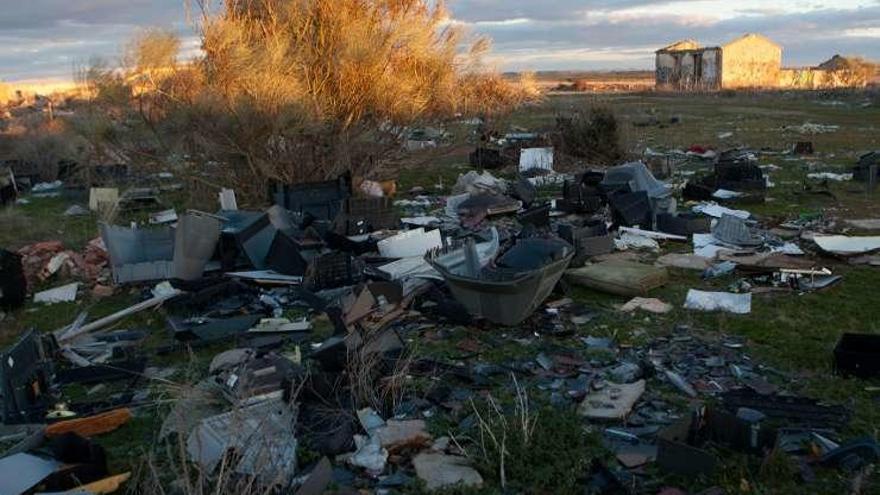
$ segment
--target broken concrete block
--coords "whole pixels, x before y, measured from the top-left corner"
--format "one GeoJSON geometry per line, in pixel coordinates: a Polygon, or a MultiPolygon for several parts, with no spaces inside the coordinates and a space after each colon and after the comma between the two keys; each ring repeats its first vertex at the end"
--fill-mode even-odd
{"type": "Polygon", "coordinates": [[[434,453],[421,453],[412,460],[417,475],[425,484],[428,490],[436,490],[458,486],[463,487],[481,487],[483,483],[481,475],[474,469],[467,464],[467,458],[434,453]]]}
{"type": "Polygon", "coordinates": [[[633,407],[645,390],[645,380],[640,380],[630,384],[618,384],[610,383],[601,390],[588,394],[579,407],[579,413],[587,418],[601,420],[619,420],[625,418],[631,411],[633,407]]]}
{"type": "Polygon", "coordinates": [[[386,425],[375,429],[373,433],[379,440],[383,448],[393,451],[397,449],[414,446],[420,446],[425,445],[431,441],[432,437],[426,430],[425,422],[421,420],[407,420],[403,421],[393,420],[389,420],[386,425]]]}
{"type": "Polygon", "coordinates": [[[636,297],[627,302],[624,306],[621,307],[621,311],[626,312],[633,312],[637,310],[641,310],[656,314],[664,314],[669,312],[673,309],[671,305],[655,298],[646,298],[636,297]]]}
{"type": "Polygon", "coordinates": [[[358,450],[347,460],[351,465],[365,469],[370,474],[377,476],[383,472],[388,458],[388,451],[382,447],[378,438],[374,436],[368,437],[356,434],[354,438],[358,450]]]}

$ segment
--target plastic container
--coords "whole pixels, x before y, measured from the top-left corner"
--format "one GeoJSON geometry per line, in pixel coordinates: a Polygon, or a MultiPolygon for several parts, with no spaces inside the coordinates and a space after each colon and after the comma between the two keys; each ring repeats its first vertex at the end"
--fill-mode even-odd
{"type": "Polygon", "coordinates": [[[834,350],[833,357],[833,368],[836,374],[849,375],[861,378],[874,377],[880,375],[880,335],[868,334],[845,333],[841,337],[834,350]]]}
{"type": "Polygon", "coordinates": [[[574,255],[573,249],[567,249],[565,256],[538,269],[523,272],[511,276],[506,280],[485,280],[451,274],[438,264],[433,265],[444,277],[454,297],[473,315],[482,317],[494,323],[507,326],[517,325],[531,315],[549,295],[565,271],[574,255]]]}

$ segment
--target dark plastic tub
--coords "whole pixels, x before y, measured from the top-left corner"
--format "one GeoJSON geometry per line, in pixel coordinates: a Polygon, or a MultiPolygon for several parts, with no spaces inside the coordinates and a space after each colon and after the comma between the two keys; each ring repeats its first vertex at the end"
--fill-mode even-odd
{"type": "Polygon", "coordinates": [[[453,295],[472,315],[484,317],[491,322],[507,326],[518,325],[536,310],[550,294],[570,263],[574,253],[574,249],[568,249],[565,256],[540,268],[515,274],[504,280],[483,280],[452,274],[437,264],[433,265],[444,277],[453,295]]]}
{"type": "Polygon", "coordinates": [[[845,333],[841,337],[834,351],[833,369],[837,374],[862,378],[868,378],[880,375],[880,335],[868,334],[845,333]]]}

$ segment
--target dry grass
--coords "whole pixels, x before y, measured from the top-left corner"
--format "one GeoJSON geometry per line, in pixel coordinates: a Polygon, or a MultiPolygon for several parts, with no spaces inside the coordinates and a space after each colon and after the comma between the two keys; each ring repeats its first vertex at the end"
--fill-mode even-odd
{"type": "Polygon", "coordinates": [[[392,362],[381,353],[365,351],[367,346],[362,346],[359,350],[348,353],[348,364],[346,370],[349,380],[349,390],[353,404],[358,408],[370,407],[378,411],[394,410],[404,399],[409,391],[410,379],[409,371],[416,353],[413,349],[409,349],[400,357],[392,362]]]}
{"type": "Polygon", "coordinates": [[[511,454],[510,445],[514,443],[527,447],[531,444],[538,420],[537,416],[531,411],[527,393],[519,384],[513,374],[510,374],[514,384],[515,396],[513,414],[508,417],[494,398],[490,396],[487,400],[487,407],[482,411],[471,401],[472,409],[476,418],[479,435],[477,445],[482,458],[498,466],[498,477],[502,490],[507,489],[507,467],[508,459],[511,454]]]}

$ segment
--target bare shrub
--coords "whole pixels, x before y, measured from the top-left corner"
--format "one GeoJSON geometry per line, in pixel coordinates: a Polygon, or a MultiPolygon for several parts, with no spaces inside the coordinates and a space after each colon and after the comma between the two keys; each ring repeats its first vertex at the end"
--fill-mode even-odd
{"type": "Polygon", "coordinates": [[[25,118],[19,119],[15,126],[5,133],[9,146],[9,158],[32,164],[42,180],[50,180],[56,177],[58,170],[59,162],[66,160],[76,160],[80,154],[85,143],[81,141],[76,134],[72,133],[64,121],[60,120],[48,120],[43,114],[34,114],[25,118]]]}
{"type": "MultiPolygon", "coordinates": [[[[527,77],[517,85],[484,68],[481,59],[490,46],[485,38],[469,42],[460,26],[447,23],[448,14],[442,3],[419,0],[275,0],[223,1],[219,6],[204,0],[195,3],[201,13],[198,23],[204,56],[187,64],[179,64],[173,52],[178,45],[164,32],[145,32],[129,45],[125,71],[96,70],[87,75],[96,95],[94,103],[116,107],[101,113],[128,125],[129,132],[153,131],[151,145],[167,154],[188,155],[201,164],[217,163],[215,179],[204,178],[205,167],[193,170],[200,180],[212,180],[241,189],[241,196],[262,194],[267,181],[299,182],[332,178],[345,171],[368,176],[383,156],[396,147],[408,127],[466,115],[492,115],[504,112],[538,95],[532,80],[527,77]],[[120,81],[129,88],[127,104],[118,104],[116,98],[120,81]],[[144,126],[131,125],[132,116],[144,119],[144,126]]],[[[118,146],[129,144],[116,136],[118,146]]]]}
{"type": "Polygon", "coordinates": [[[557,130],[562,149],[568,155],[589,160],[592,164],[607,165],[614,165],[624,157],[624,153],[621,143],[620,128],[616,115],[608,106],[591,106],[575,111],[570,114],[557,117],[557,130]]]}

